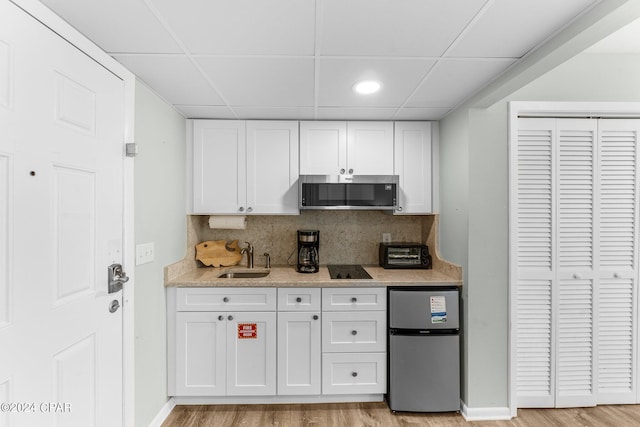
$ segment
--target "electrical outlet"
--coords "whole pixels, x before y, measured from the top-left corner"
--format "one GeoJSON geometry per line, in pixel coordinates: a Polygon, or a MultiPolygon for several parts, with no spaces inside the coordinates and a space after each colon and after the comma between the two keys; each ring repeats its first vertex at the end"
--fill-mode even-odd
{"type": "Polygon", "coordinates": [[[383,243],[387,243],[391,242],[391,233],[383,233],[382,236],[382,241],[383,243]]]}
{"type": "Polygon", "coordinates": [[[146,264],[154,261],[154,241],[149,243],[141,244],[136,245],[136,265],[146,264]]]}

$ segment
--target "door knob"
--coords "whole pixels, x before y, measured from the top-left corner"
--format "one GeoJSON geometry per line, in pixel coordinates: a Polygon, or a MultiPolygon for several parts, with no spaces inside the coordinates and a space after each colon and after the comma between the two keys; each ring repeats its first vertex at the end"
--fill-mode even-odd
{"type": "Polygon", "coordinates": [[[112,300],[109,307],[109,312],[112,313],[116,312],[119,309],[120,305],[119,301],[117,300],[112,300]]]}

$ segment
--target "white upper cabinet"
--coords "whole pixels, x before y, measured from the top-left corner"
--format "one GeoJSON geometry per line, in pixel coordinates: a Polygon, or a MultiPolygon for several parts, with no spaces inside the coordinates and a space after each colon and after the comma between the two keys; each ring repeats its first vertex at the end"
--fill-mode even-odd
{"type": "Polygon", "coordinates": [[[394,214],[426,214],[436,212],[435,199],[437,194],[434,190],[437,184],[437,170],[434,163],[434,146],[432,138],[433,127],[438,125],[427,122],[395,122],[394,171],[399,177],[399,196],[398,207],[394,214]]]}
{"type": "Polygon", "coordinates": [[[394,170],[393,158],[394,154],[394,127],[392,122],[348,122],[347,127],[347,173],[359,175],[394,175],[394,170]]]}
{"type": "Polygon", "coordinates": [[[191,143],[191,150],[193,190],[193,203],[191,207],[194,213],[212,214],[219,213],[240,213],[240,207],[244,212],[246,197],[246,143],[245,122],[234,120],[193,120],[193,125],[191,143]]]}
{"type": "Polygon", "coordinates": [[[299,175],[298,166],[299,150],[298,121],[248,121],[246,125],[247,139],[246,171],[247,175],[246,199],[247,213],[273,214],[299,214],[297,181],[299,175]]]}
{"type": "Polygon", "coordinates": [[[394,171],[393,158],[394,148],[393,122],[316,122],[302,121],[300,125],[300,174],[307,175],[331,175],[344,174],[367,175],[392,175],[394,171]]]}
{"type": "Polygon", "coordinates": [[[189,178],[192,189],[189,193],[193,198],[190,211],[195,214],[298,214],[297,186],[298,172],[298,121],[250,121],[228,120],[191,120],[190,150],[188,156],[191,166],[192,174],[189,178]]]}
{"type": "Polygon", "coordinates": [[[339,174],[341,170],[346,174],[347,162],[347,126],[346,122],[320,121],[302,121],[300,124],[300,174],[307,175],[332,175],[339,174]]]}

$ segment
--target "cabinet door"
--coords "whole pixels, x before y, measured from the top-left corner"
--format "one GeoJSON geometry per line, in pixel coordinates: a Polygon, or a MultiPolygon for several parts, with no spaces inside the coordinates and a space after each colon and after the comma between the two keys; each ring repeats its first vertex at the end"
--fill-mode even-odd
{"type": "Polygon", "coordinates": [[[394,175],[394,145],[393,122],[348,122],[347,127],[347,173],[358,175],[394,175]]]}
{"type": "Polygon", "coordinates": [[[432,171],[432,157],[431,122],[395,122],[394,159],[394,166],[395,174],[399,176],[399,198],[398,207],[394,214],[425,214],[433,212],[432,193],[433,180],[432,171]]]}
{"type": "Polygon", "coordinates": [[[279,312],[278,317],[278,395],[319,395],[321,390],[321,324],[319,312],[279,312]]]}
{"type": "Polygon", "coordinates": [[[227,395],[237,396],[262,395],[260,396],[275,395],[276,391],[276,312],[235,312],[227,314],[227,395]]]}
{"type": "Polygon", "coordinates": [[[299,214],[297,180],[299,175],[298,168],[298,148],[299,142],[297,121],[248,121],[246,126],[247,134],[247,204],[246,209],[247,213],[262,214],[299,214]]]}
{"type": "Polygon", "coordinates": [[[176,396],[218,396],[225,395],[226,365],[226,323],[222,313],[210,312],[176,312],[176,365],[175,369],[176,381],[176,396]]]}
{"type": "Polygon", "coordinates": [[[346,122],[324,121],[302,121],[300,124],[300,174],[305,175],[336,175],[342,173],[346,173],[347,163],[347,126],[346,122]]]}
{"type": "Polygon", "coordinates": [[[191,150],[193,169],[193,213],[200,214],[210,214],[219,213],[224,214],[243,213],[245,209],[246,195],[246,167],[245,122],[229,120],[193,120],[193,127],[192,150],[191,150]]]}

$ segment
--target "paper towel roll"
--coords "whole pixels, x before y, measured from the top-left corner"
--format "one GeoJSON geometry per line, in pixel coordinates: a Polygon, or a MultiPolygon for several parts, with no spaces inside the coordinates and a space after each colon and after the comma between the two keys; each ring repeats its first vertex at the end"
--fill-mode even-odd
{"type": "Polygon", "coordinates": [[[209,216],[209,227],[212,229],[246,229],[246,216],[227,216],[221,215],[219,216],[209,216]]]}

